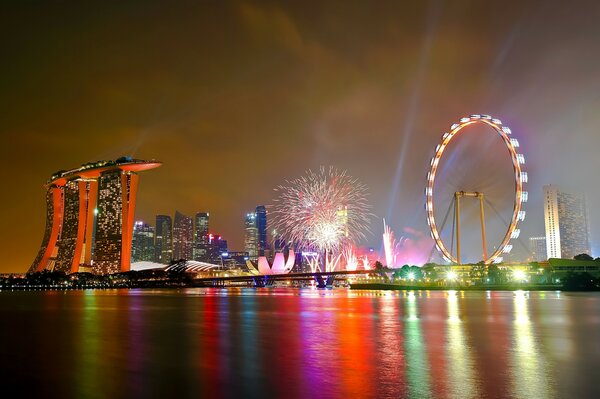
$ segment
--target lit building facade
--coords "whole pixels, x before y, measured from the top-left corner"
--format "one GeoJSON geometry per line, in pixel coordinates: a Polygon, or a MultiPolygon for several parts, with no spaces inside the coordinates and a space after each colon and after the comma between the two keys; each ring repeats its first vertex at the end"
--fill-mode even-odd
{"type": "Polygon", "coordinates": [[[182,259],[191,260],[193,255],[193,219],[179,212],[176,212],[174,220],[173,231],[173,259],[178,260],[182,259]]]}
{"type": "Polygon", "coordinates": [[[267,211],[265,207],[261,205],[256,207],[255,211],[257,234],[257,252],[258,256],[265,256],[265,251],[269,249],[268,245],[267,232],[267,211]]]}
{"type": "Polygon", "coordinates": [[[529,237],[529,244],[531,256],[531,260],[537,262],[542,262],[548,260],[547,256],[546,237],[538,237],[529,237]]]}
{"type": "Polygon", "coordinates": [[[156,215],[155,242],[155,262],[163,264],[169,264],[173,260],[172,219],[169,215],[156,215]]]}
{"type": "Polygon", "coordinates": [[[155,228],[141,221],[136,221],[134,225],[132,244],[132,262],[139,262],[143,261],[154,262],[155,258],[155,228]]]}
{"type": "Polygon", "coordinates": [[[544,186],[544,208],[547,254],[547,258],[572,258],[576,255],[584,253],[590,254],[587,211],[585,197],[581,194],[563,192],[555,185],[544,186]]]}
{"type": "Polygon", "coordinates": [[[85,164],[78,168],[53,174],[47,184],[46,203],[47,207],[46,228],[39,252],[28,271],[35,272],[45,270],[61,271],[67,273],[86,271],[98,274],[107,274],[130,270],[133,226],[139,172],[160,166],[161,162],[136,160],[129,157],[123,157],[113,161],[101,161],[85,164]]]}
{"type": "Polygon", "coordinates": [[[256,213],[248,213],[245,218],[245,252],[247,252],[250,260],[258,260],[258,243],[259,239],[256,213]]]}
{"type": "Polygon", "coordinates": [[[194,236],[193,259],[197,261],[201,261],[206,262],[209,258],[209,213],[205,212],[200,212],[195,214],[194,232],[194,236]]]}

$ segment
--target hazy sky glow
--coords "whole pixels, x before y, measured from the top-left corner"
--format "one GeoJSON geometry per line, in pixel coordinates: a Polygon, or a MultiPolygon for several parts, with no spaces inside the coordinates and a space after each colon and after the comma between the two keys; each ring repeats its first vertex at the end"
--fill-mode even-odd
{"type": "MultiPolygon", "coordinates": [[[[598,242],[600,214],[595,208],[600,198],[598,171],[600,166],[600,2],[528,1],[473,1],[353,2],[160,2],[156,1],[83,4],[15,2],[0,13],[1,48],[0,81],[1,137],[0,160],[5,178],[0,213],[0,237],[5,249],[0,272],[26,270],[35,256],[43,236],[45,209],[43,185],[53,171],[74,167],[85,162],[128,155],[165,162],[161,168],[142,174],[136,218],[152,222],[156,213],[210,211],[212,230],[225,236],[234,250],[243,247],[243,215],[258,204],[270,203],[275,186],[320,165],[334,165],[368,185],[375,215],[369,244],[380,247],[383,216],[400,237],[404,228],[427,233],[423,207],[423,190],[428,163],[443,132],[463,115],[482,112],[498,117],[511,127],[526,155],[530,197],[523,238],[543,233],[542,185],[552,183],[587,191],[594,245],[598,242]]],[[[481,151],[496,147],[482,140],[481,151]]]]}

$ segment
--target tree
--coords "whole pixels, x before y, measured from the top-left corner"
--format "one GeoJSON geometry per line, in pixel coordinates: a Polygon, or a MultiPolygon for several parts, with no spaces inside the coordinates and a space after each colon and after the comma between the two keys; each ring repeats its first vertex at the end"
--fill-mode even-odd
{"type": "Polygon", "coordinates": [[[505,270],[501,270],[498,266],[494,265],[490,265],[488,268],[488,277],[491,283],[496,284],[504,284],[508,282],[508,276],[506,271],[505,270]]]}
{"type": "Polygon", "coordinates": [[[576,260],[585,261],[593,261],[594,259],[593,257],[588,254],[584,253],[574,256],[575,261],[576,260]]]}
{"type": "Polygon", "coordinates": [[[590,274],[586,272],[580,273],[568,272],[563,281],[563,289],[567,290],[578,291],[593,291],[599,289],[599,280],[595,278],[590,274]]]}

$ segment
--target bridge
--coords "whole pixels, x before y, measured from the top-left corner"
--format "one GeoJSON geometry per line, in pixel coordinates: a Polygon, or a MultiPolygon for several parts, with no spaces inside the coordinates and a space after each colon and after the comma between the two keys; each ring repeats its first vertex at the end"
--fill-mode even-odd
{"type": "Polygon", "coordinates": [[[243,282],[250,283],[256,287],[266,287],[271,286],[277,281],[315,281],[317,288],[322,288],[331,287],[335,281],[336,277],[380,273],[379,270],[369,269],[371,270],[341,271],[319,272],[296,273],[284,274],[258,275],[226,276],[199,278],[194,280],[194,285],[201,287],[224,287],[229,283],[239,283],[243,282]]]}

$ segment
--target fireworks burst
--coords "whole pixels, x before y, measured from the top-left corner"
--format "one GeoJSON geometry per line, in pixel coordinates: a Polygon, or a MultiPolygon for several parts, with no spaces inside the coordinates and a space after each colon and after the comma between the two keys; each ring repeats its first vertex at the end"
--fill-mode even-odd
{"type": "Polygon", "coordinates": [[[273,227],[286,241],[294,243],[299,249],[314,250],[324,253],[337,252],[344,246],[364,239],[372,216],[367,199],[367,188],[356,179],[332,167],[326,168],[322,167],[316,172],[310,170],[302,177],[289,181],[275,189],[278,194],[270,208],[270,218],[273,227]]]}

